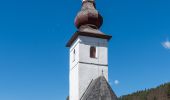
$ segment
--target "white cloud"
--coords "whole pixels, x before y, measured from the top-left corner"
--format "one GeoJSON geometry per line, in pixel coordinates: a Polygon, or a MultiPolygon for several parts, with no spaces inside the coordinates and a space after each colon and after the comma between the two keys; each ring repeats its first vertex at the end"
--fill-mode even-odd
{"type": "Polygon", "coordinates": [[[170,49],[170,41],[168,40],[164,42],[163,41],[162,45],[164,48],[169,49],[170,49]]]}
{"type": "Polygon", "coordinates": [[[120,83],[119,80],[115,80],[114,83],[116,85],[118,85],[120,83]]]}

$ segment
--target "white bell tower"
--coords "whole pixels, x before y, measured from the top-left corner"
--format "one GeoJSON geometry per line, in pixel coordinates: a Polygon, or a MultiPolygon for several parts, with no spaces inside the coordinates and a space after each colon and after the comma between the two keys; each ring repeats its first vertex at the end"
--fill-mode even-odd
{"type": "Polygon", "coordinates": [[[111,36],[107,35],[106,35],[100,31],[99,30],[100,26],[101,26],[103,21],[102,17],[95,8],[95,4],[94,0],[83,0],[82,10],[79,12],[75,19],[75,24],[78,29],[78,30],[71,38],[68,42],[66,46],[70,48],[70,59],[69,78],[69,88],[70,86],[69,93],[69,100],[81,100],[81,98],[85,92],[91,82],[102,75],[108,80],[108,42],[111,38],[111,36]]]}

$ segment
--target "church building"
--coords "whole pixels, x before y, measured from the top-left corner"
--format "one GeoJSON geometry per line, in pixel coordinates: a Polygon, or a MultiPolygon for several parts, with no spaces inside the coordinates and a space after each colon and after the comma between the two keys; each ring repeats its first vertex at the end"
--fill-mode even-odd
{"type": "Polygon", "coordinates": [[[77,30],[73,35],[68,42],[66,46],[69,47],[70,57],[69,78],[69,95],[68,100],[117,100],[117,98],[115,94],[111,88],[108,82],[108,43],[112,36],[105,34],[104,33],[100,31],[100,27],[102,26],[103,20],[102,16],[100,14],[96,9],[95,1],[93,0],[83,0],[82,2],[82,6],[81,10],[77,15],[75,19],[75,25],[77,28],[77,30]]]}

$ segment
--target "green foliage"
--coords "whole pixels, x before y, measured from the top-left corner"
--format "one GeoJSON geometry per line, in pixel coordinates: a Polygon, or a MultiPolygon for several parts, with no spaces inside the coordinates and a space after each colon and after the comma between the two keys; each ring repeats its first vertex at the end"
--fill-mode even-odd
{"type": "Polygon", "coordinates": [[[168,87],[167,94],[168,98],[170,98],[170,84],[168,84],[167,89],[168,87]]]}
{"type": "Polygon", "coordinates": [[[163,84],[157,87],[158,88],[146,89],[142,91],[138,91],[134,93],[120,97],[118,100],[170,100],[170,83],[165,83],[167,84],[163,84]]]}
{"type": "Polygon", "coordinates": [[[153,100],[157,100],[156,96],[155,95],[153,100]]]}

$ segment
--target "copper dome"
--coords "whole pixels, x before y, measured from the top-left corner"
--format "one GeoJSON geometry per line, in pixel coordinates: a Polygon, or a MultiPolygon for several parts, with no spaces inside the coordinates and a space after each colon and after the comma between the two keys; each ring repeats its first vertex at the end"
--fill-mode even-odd
{"type": "Polygon", "coordinates": [[[92,26],[96,28],[100,28],[100,26],[101,26],[103,22],[103,18],[102,17],[99,13],[95,8],[95,4],[94,1],[90,1],[86,0],[88,1],[83,1],[82,8],[81,10],[77,15],[75,19],[75,25],[78,29],[80,26],[87,25],[92,26]]]}

